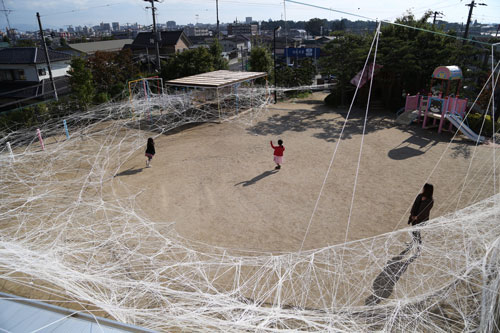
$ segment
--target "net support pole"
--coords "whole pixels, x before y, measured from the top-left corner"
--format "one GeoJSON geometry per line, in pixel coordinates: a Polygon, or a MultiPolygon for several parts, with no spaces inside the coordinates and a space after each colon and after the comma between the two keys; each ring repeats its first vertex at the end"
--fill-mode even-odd
{"type": "Polygon", "coordinates": [[[63,123],[66,136],[67,140],[71,139],[70,138],[70,137],[67,124],[66,120],[63,120],[63,123]]]}
{"type": "Polygon", "coordinates": [[[13,162],[14,161],[15,161],[14,155],[12,150],[10,142],[7,142],[6,144],[11,158],[13,162]]]}
{"type": "Polygon", "coordinates": [[[37,136],[39,140],[42,150],[45,150],[45,148],[43,140],[40,129],[37,129],[37,136]]]}
{"type": "Polygon", "coordinates": [[[220,101],[219,94],[219,90],[217,87],[216,92],[217,102],[219,117],[219,122],[222,122],[221,115],[220,101]]]}

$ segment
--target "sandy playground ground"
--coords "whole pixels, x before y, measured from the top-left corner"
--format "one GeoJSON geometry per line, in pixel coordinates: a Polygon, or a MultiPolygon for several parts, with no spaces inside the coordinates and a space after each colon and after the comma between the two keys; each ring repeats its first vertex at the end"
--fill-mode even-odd
{"type": "MultiPolygon", "coordinates": [[[[156,153],[151,168],[145,168],[144,151],[139,151],[122,167],[113,180],[113,186],[119,190],[123,183],[135,190],[143,190],[138,199],[139,207],[154,221],[175,222],[175,229],[183,238],[221,247],[274,252],[299,251],[308,226],[347,112],[346,109],[332,109],[322,104],[326,93],[315,93],[310,98],[271,105],[266,113],[250,126],[227,122],[220,124],[204,124],[161,136],[156,139],[156,153]],[[276,142],[281,137],[286,148],[282,170],[275,171],[269,140],[276,142]]],[[[416,195],[427,180],[435,185],[435,205],[430,217],[436,217],[470,205],[493,194],[493,184],[483,182],[491,174],[492,148],[486,144],[475,149],[474,143],[459,135],[452,144],[448,145],[453,133],[438,134],[436,129],[423,129],[417,125],[403,126],[395,124],[395,113],[382,110],[370,110],[360,165],[360,169],[349,227],[348,220],[362,134],[364,109],[355,109],[347,125],[303,247],[309,249],[361,239],[406,227],[409,209],[416,195]],[[468,171],[467,184],[463,189],[463,182],[468,171]]]]}

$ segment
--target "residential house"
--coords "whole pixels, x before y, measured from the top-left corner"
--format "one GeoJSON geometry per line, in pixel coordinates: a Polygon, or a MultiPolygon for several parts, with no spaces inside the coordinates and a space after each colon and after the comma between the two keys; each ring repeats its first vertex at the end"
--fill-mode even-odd
{"type": "MultiPolygon", "coordinates": [[[[183,31],[162,31],[158,33],[160,38],[159,45],[160,57],[167,57],[167,56],[190,48],[192,44],[190,40],[183,31]]],[[[152,32],[140,32],[136,37],[131,44],[124,45],[124,49],[131,49],[134,55],[143,55],[147,54],[151,55],[155,55],[156,51],[155,44],[155,39],[152,32]]]]}
{"type": "MultiPolygon", "coordinates": [[[[19,102],[26,101],[27,105],[29,100],[51,98],[53,93],[46,62],[45,53],[42,48],[32,47],[16,47],[10,48],[0,49],[0,109],[23,105],[19,102]]],[[[59,94],[63,94],[69,92],[68,73],[70,66],[71,55],[61,52],[48,50],[49,57],[51,64],[52,73],[59,94]]]]}
{"type": "Polygon", "coordinates": [[[237,52],[241,52],[242,49],[245,52],[250,52],[251,48],[251,42],[249,38],[245,36],[241,35],[235,35],[237,36],[226,37],[220,40],[220,43],[222,47],[223,53],[227,54],[237,52]]]}
{"type": "MultiPolygon", "coordinates": [[[[0,81],[18,81],[35,82],[37,83],[49,78],[49,74],[47,69],[45,53],[42,48],[32,47],[16,47],[10,48],[0,49],[0,81]]],[[[51,64],[52,74],[54,78],[66,76],[70,68],[70,64],[71,56],[68,54],[51,50],[48,50],[49,57],[51,64]]]]}

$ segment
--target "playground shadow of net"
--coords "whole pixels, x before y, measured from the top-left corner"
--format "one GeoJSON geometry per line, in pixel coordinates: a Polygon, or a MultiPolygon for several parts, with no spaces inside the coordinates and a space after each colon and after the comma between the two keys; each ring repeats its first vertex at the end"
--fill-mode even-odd
{"type": "MultiPolygon", "coordinates": [[[[303,132],[313,129],[319,130],[312,136],[330,142],[335,142],[338,138],[342,130],[347,113],[347,109],[333,109],[321,103],[314,101],[307,101],[304,103],[294,103],[299,106],[301,104],[313,105],[313,108],[301,109],[281,109],[285,112],[271,116],[267,120],[258,122],[247,130],[250,134],[279,136],[287,132],[303,132]]],[[[362,134],[365,114],[365,109],[353,109],[346,124],[343,134],[342,139],[350,139],[355,136],[362,134]]],[[[388,111],[378,111],[372,115],[369,115],[365,132],[366,134],[394,126],[393,115],[388,111]]]]}
{"type": "Polygon", "coordinates": [[[161,112],[155,109],[152,113],[146,112],[136,116],[125,123],[125,125],[129,128],[140,130],[146,130],[155,133],[169,135],[180,132],[183,130],[198,126],[207,123],[211,123],[219,121],[219,119],[217,115],[197,109],[189,109],[175,112],[161,112]]]}
{"type": "Polygon", "coordinates": [[[420,255],[420,249],[417,245],[417,251],[413,255],[406,258],[405,257],[411,250],[414,245],[417,244],[412,243],[399,254],[388,261],[383,270],[375,279],[373,283],[373,294],[368,297],[365,301],[365,305],[375,305],[380,303],[381,301],[390,297],[396,284],[400,278],[405,272],[410,264],[420,255]]]}

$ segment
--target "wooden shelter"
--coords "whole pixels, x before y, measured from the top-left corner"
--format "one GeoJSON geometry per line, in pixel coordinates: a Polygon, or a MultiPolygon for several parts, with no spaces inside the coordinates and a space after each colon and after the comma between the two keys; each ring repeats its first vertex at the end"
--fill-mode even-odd
{"type": "MultiPolygon", "coordinates": [[[[265,79],[265,85],[267,89],[267,72],[247,72],[223,70],[209,72],[171,80],[164,83],[170,90],[194,93],[196,91],[196,98],[200,103],[211,104],[215,100],[219,115],[219,120],[222,120],[223,110],[230,114],[238,114],[241,107],[245,107],[247,104],[242,103],[238,91],[239,87],[242,85],[253,88],[255,80],[260,79],[265,79]],[[235,110],[223,109],[220,105],[230,105],[235,110]]],[[[250,96],[250,101],[249,108],[252,108],[252,99],[250,96]]]]}

